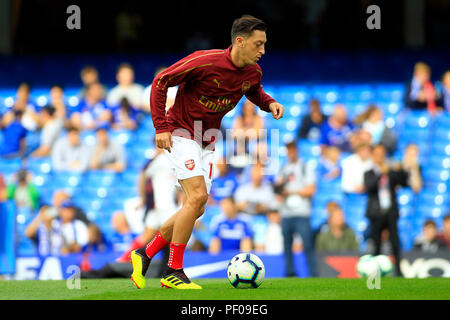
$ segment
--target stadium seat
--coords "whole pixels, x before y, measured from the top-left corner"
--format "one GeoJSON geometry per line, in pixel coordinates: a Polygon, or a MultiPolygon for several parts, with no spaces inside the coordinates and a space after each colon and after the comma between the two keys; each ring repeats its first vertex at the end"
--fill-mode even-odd
{"type": "Polygon", "coordinates": [[[445,128],[450,129],[450,115],[448,114],[443,114],[441,115],[440,115],[436,118],[435,123],[436,128],[445,128]]]}
{"type": "Polygon", "coordinates": [[[347,105],[349,103],[367,103],[373,100],[375,96],[373,88],[371,85],[364,85],[356,84],[354,85],[344,85],[340,90],[340,97],[343,102],[347,105]]]}
{"type": "Polygon", "coordinates": [[[422,171],[422,175],[423,179],[427,182],[447,182],[449,179],[450,174],[450,170],[446,169],[442,169],[430,167],[424,167],[422,171]]]}
{"type": "Polygon", "coordinates": [[[333,104],[338,102],[341,98],[339,94],[340,93],[339,86],[335,85],[312,85],[310,89],[311,91],[311,96],[315,98],[324,103],[329,103],[333,104]]]}
{"type": "Polygon", "coordinates": [[[91,171],[87,173],[84,177],[84,181],[85,181],[87,186],[88,185],[94,188],[104,187],[106,188],[112,185],[113,185],[117,175],[115,172],[109,171],[97,170],[99,171],[91,171]]]}
{"type": "Polygon", "coordinates": [[[277,101],[283,104],[287,107],[294,104],[307,104],[311,97],[309,88],[306,86],[302,86],[286,85],[279,89],[277,94],[278,98],[277,101]]]}
{"type": "Polygon", "coordinates": [[[415,195],[411,188],[401,187],[403,188],[398,189],[397,192],[397,199],[399,206],[410,206],[414,205],[415,195]]]}
{"type": "Polygon", "coordinates": [[[0,171],[3,175],[5,177],[15,173],[21,169],[22,165],[21,160],[19,159],[4,159],[0,158],[0,171]]]}
{"type": "Polygon", "coordinates": [[[44,157],[42,158],[31,158],[27,159],[27,163],[26,166],[27,170],[28,170],[36,174],[38,173],[47,174],[51,172],[52,170],[52,165],[51,158],[49,157],[44,157]]]}
{"type": "Polygon", "coordinates": [[[109,135],[112,140],[117,142],[124,146],[128,145],[132,140],[133,142],[135,138],[135,134],[133,131],[129,130],[109,130],[109,135]]]}
{"type": "Polygon", "coordinates": [[[398,83],[390,83],[390,84],[379,83],[375,85],[375,95],[377,100],[392,102],[395,101],[400,102],[403,100],[404,96],[405,88],[404,84],[398,83]]]}

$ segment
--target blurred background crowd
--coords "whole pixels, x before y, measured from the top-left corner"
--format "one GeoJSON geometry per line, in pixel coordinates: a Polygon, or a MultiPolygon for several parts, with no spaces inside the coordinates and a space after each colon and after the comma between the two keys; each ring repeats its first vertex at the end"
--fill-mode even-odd
{"type": "MultiPolygon", "coordinates": [[[[339,251],[383,252],[399,254],[401,248],[433,252],[450,247],[450,224],[448,190],[450,160],[450,71],[444,71],[440,82],[430,82],[431,69],[427,64],[418,61],[412,71],[412,78],[402,87],[383,87],[372,90],[365,85],[353,85],[336,90],[329,87],[268,86],[266,90],[287,107],[286,116],[278,123],[244,98],[237,107],[224,118],[223,129],[232,129],[232,141],[218,142],[212,191],[204,217],[198,221],[189,245],[190,250],[207,250],[212,254],[229,249],[279,254],[284,252],[287,260],[292,252],[339,251]],[[227,149],[239,139],[245,142],[243,147],[230,154],[227,149]],[[271,143],[277,143],[277,159],[271,157],[271,143]]],[[[19,254],[60,254],[114,250],[119,253],[127,253],[136,241],[142,245],[151,239],[161,222],[147,222],[155,210],[175,210],[183,198],[175,188],[163,189],[171,172],[169,166],[158,166],[168,175],[155,175],[156,160],[163,152],[155,149],[153,142],[154,133],[149,104],[150,87],[135,83],[133,66],[123,62],[117,67],[116,86],[107,89],[94,66],[86,66],[80,72],[81,86],[76,94],[68,97],[63,86],[53,85],[46,95],[33,96],[29,83],[21,83],[13,97],[4,98],[1,116],[2,141],[0,151],[0,193],[2,201],[13,200],[19,210],[17,236],[19,254]],[[174,194],[158,195],[158,190],[168,190],[174,194]]],[[[167,109],[175,102],[176,90],[176,86],[168,91],[167,109]]],[[[126,254],[119,258],[126,262],[126,254]]]]}
{"type": "MultiPolygon", "coordinates": [[[[126,261],[130,249],[149,241],[165,215],[173,213],[183,200],[183,194],[169,186],[171,171],[164,164],[162,151],[154,148],[154,129],[150,113],[149,98],[153,76],[186,54],[198,49],[225,48],[229,43],[229,32],[233,19],[245,13],[253,14],[269,24],[267,54],[262,61],[264,90],[287,108],[284,118],[277,122],[244,98],[222,121],[222,130],[232,129],[231,141],[219,142],[213,172],[214,180],[205,214],[196,224],[188,249],[217,253],[236,249],[274,254],[284,253],[287,275],[294,275],[292,253],[305,252],[309,268],[314,275],[314,253],[350,251],[393,254],[397,259],[403,251],[416,250],[432,253],[450,247],[450,72],[448,68],[449,28],[449,2],[436,0],[375,1],[353,0],[347,7],[334,0],[244,1],[234,4],[222,1],[215,9],[208,0],[159,2],[135,1],[103,3],[88,1],[16,1],[0,2],[0,162],[0,202],[12,202],[17,209],[15,234],[18,254],[43,256],[76,253],[115,252],[119,261],[126,261]],[[381,30],[370,30],[366,27],[367,7],[373,3],[381,7],[381,30]],[[66,7],[75,2],[81,9],[81,30],[68,30],[66,7]]],[[[170,108],[176,99],[177,88],[169,88],[166,108],[170,108]]]]}

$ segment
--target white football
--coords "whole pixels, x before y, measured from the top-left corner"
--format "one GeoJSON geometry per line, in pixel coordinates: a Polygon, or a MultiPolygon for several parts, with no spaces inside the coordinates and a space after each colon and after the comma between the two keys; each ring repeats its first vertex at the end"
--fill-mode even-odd
{"type": "Polygon", "coordinates": [[[375,276],[380,271],[378,263],[372,255],[365,255],[359,258],[357,265],[357,271],[360,276],[363,277],[375,276]]]}
{"type": "Polygon", "coordinates": [[[389,257],[386,255],[377,255],[379,256],[375,256],[374,258],[378,265],[382,276],[386,276],[392,274],[393,268],[393,264],[389,257]]]}
{"type": "Polygon", "coordinates": [[[250,253],[240,253],[233,257],[230,261],[228,265],[227,271],[227,275],[228,279],[233,287],[238,288],[258,288],[261,284],[264,278],[265,274],[265,268],[263,263],[259,257],[254,254],[250,253]]]}

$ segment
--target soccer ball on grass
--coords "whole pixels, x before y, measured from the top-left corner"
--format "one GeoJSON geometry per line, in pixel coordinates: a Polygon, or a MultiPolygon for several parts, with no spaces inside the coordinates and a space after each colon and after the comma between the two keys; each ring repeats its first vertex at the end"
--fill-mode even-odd
{"type": "Polygon", "coordinates": [[[378,272],[380,276],[386,276],[391,274],[393,269],[393,265],[389,257],[385,255],[371,256],[373,255],[364,255],[358,260],[357,267],[357,271],[360,276],[363,277],[375,276],[378,272]]]}
{"type": "Polygon", "coordinates": [[[259,257],[254,254],[250,253],[240,253],[233,257],[230,261],[228,265],[227,272],[228,279],[232,285],[236,288],[258,288],[261,284],[264,278],[265,274],[265,268],[263,263],[259,257]]]}

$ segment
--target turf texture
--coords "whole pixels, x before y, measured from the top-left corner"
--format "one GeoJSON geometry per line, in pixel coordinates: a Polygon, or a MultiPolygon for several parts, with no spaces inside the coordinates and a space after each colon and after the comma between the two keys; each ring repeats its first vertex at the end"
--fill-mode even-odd
{"type": "Polygon", "coordinates": [[[382,278],[380,289],[368,289],[365,279],[301,278],[276,278],[266,279],[258,289],[234,289],[226,279],[196,279],[196,283],[203,286],[203,290],[179,290],[160,288],[159,279],[148,279],[147,287],[141,290],[137,289],[129,279],[81,279],[80,289],[68,289],[66,281],[51,280],[47,281],[22,281],[0,280],[0,300],[59,300],[70,299],[93,300],[248,300],[391,300],[450,300],[450,279],[444,278],[411,279],[393,278],[382,278]]]}

